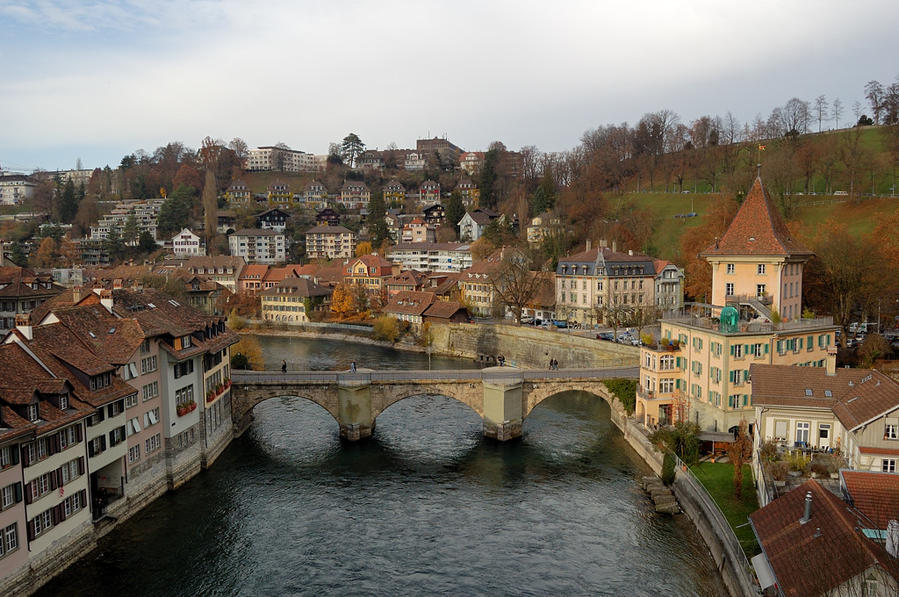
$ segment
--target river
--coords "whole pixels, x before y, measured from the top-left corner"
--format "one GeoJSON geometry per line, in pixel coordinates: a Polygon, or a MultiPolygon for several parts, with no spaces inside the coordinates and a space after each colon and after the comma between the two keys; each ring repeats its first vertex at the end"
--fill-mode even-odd
{"type": "MultiPolygon", "coordinates": [[[[525,420],[523,440],[501,444],[481,438],[481,418],[462,404],[441,396],[414,397],[395,404],[380,415],[372,439],[354,445],[340,441],[335,420],[316,404],[293,398],[272,399],[256,407],[253,426],[224,452],[214,466],[177,491],[161,497],[101,540],[99,548],[44,587],[40,595],[315,595],[329,594],[396,595],[446,594],[469,595],[726,595],[706,547],[686,517],[658,515],[635,481],[648,471],[610,422],[608,404],[585,393],[569,393],[546,400],[525,420]]],[[[427,369],[427,355],[334,341],[260,337],[267,366],[277,368],[284,358],[292,368],[347,369],[350,363],[378,369],[427,369]]],[[[474,367],[474,363],[433,357],[432,368],[474,367]]]]}

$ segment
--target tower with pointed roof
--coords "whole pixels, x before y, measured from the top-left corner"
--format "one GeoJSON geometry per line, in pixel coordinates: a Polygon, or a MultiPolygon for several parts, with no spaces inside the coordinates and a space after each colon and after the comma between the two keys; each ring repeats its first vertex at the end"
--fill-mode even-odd
{"type": "Polygon", "coordinates": [[[801,317],[802,270],[812,253],[793,238],[759,177],[757,178],[724,235],[701,255],[712,265],[712,305],[721,306],[731,303],[746,302],[766,307],[761,311],[774,310],[784,319],[791,320],[801,317]]]}

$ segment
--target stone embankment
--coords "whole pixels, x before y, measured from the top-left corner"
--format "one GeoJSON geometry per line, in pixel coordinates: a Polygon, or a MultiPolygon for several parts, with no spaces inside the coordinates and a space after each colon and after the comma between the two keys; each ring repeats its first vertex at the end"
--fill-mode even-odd
{"type": "Polygon", "coordinates": [[[656,512],[668,514],[677,514],[681,512],[680,508],[672,491],[662,483],[661,479],[653,475],[651,476],[644,476],[641,480],[641,486],[651,497],[655,505],[656,512]]]}

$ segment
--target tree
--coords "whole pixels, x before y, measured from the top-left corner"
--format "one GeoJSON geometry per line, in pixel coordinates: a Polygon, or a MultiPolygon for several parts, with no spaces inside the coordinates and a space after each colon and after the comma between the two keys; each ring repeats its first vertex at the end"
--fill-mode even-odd
{"type": "Polygon", "coordinates": [[[355,167],[357,160],[365,149],[365,145],[361,140],[356,133],[351,133],[344,138],[340,147],[340,155],[344,163],[346,163],[351,167],[355,167]]]}
{"type": "Polygon", "coordinates": [[[156,249],[157,245],[151,233],[147,229],[140,232],[138,239],[138,247],[141,253],[150,253],[156,249]]]}
{"type": "Polygon", "coordinates": [[[822,121],[826,118],[829,105],[826,99],[826,96],[822,94],[818,96],[815,100],[815,112],[816,112],[819,125],[819,134],[822,130],[822,121]]]}
{"type": "Polygon", "coordinates": [[[51,268],[56,264],[58,244],[51,236],[47,236],[42,240],[34,257],[35,266],[42,268],[51,268]]]}
{"type": "Polygon", "coordinates": [[[529,261],[521,251],[506,249],[503,257],[489,277],[495,298],[505,307],[512,311],[515,321],[520,324],[523,310],[549,283],[548,278],[530,270],[529,261]]]}
{"type": "Polygon", "coordinates": [[[880,124],[881,120],[880,116],[883,110],[884,90],[883,86],[877,80],[870,80],[865,86],[865,96],[869,103],[873,114],[873,124],[880,124]]]}
{"type": "Polygon", "coordinates": [[[57,213],[58,219],[61,223],[66,224],[72,223],[78,210],[78,204],[74,184],[71,178],[66,181],[61,195],[58,195],[58,204],[57,213]]]}
{"type": "Polygon", "coordinates": [[[373,327],[373,336],[377,339],[383,340],[395,343],[399,335],[399,322],[395,317],[384,315],[375,320],[373,327]]]}
{"type": "Polygon", "coordinates": [[[444,206],[447,224],[451,224],[457,235],[459,231],[459,223],[466,213],[464,205],[462,201],[460,190],[453,190],[453,191],[449,199],[444,206]]]}
{"type": "Polygon", "coordinates": [[[362,257],[360,256],[368,255],[372,253],[372,243],[367,241],[363,241],[358,244],[355,250],[356,257],[362,257]]]}
{"type": "Polygon", "coordinates": [[[482,237],[470,244],[469,250],[472,256],[472,260],[475,262],[482,261],[493,252],[496,248],[486,237],[482,237]]]}
{"type": "Polygon", "coordinates": [[[125,246],[123,242],[119,231],[115,228],[111,228],[107,238],[104,242],[104,248],[109,255],[112,261],[118,261],[124,256],[125,250],[125,246]]]}
{"type": "Polygon", "coordinates": [[[243,164],[249,156],[249,148],[246,142],[241,137],[236,137],[229,142],[228,147],[234,154],[237,159],[243,164]]]}
{"type": "Polygon", "coordinates": [[[205,168],[205,180],[203,188],[202,200],[204,217],[204,229],[207,252],[212,256],[215,252],[215,238],[217,231],[217,187],[215,175],[221,153],[221,144],[207,136],[203,141],[201,152],[202,162],[205,168]]]}
{"type": "Polygon", "coordinates": [[[81,256],[79,248],[75,243],[64,237],[59,242],[59,248],[58,250],[61,261],[65,267],[70,267],[81,261],[81,256]]]}
{"type": "Polygon", "coordinates": [[[891,346],[881,334],[867,334],[858,350],[859,365],[864,368],[870,368],[874,366],[876,360],[884,357],[891,353],[891,346]]]}
{"type": "Polygon", "coordinates": [[[369,201],[367,223],[370,236],[372,240],[370,246],[380,247],[384,242],[390,238],[389,229],[385,219],[386,213],[386,207],[382,193],[375,193],[369,201]]]}
{"type": "Polygon", "coordinates": [[[685,294],[699,300],[711,296],[711,266],[700,254],[722,237],[736,213],[738,208],[736,200],[731,196],[725,196],[715,204],[712,210],[705,215],[699,225],[686,231],[681,238],[680,254],[685,270],[685,294]]]}
{"type": "Polygon", "coordinates": [[[835,98],[832,104],[831,109],[831,116],[835,123],[835,128],[839,129],[839,120],[843,113],[843,104],[839,98],[835,98]]]}
{"type": "Polygon", "coordinates": [[[354,312],[354,297],[352,289],[346,282],[341,282],[333,291],[331,305],[331,311],[337,314],[338,318],[342,319],[348,316],[354,312]]]}
{"type": "Polygon", "coordinates": [[[132,212],[127,218],[122,233],[122,239],[126,246],[134,246],[137,242],[140,233],[135,215],[132,212]]]}
{"type": "Polygon", "coordinates": [[[170,195],[166,199],[160,208],[158,219],[158,233],[161,237],[165,237],[173,235],[181,230],[190,219],[191,210],[196,194],[196,190],[191,187],[180,186],[170,195]]]}
{"type": "Polygon", "coordinates": [[[19,266],[23,266],[27,265],[27,255],[25,251],[25,247],[22,241],[14,241],[12,247],[9,260],[19,266]]]}
{"type": "Polygon", "coordinates": [[[741,420],[739,424],[738,431],[733,443],[729,444],[727,450],[729,458],[734,468],[733,476],[734,490],[734,496],[741,499],[743,480],[743,466],[752,458],[752,441],[747,432],[747,421],[741,420]]]}
{"type": "Polygon", "coordinates": [[[252,336],[241,336],[241,340],[230,348],[231,360],[231,365],[232,369],[264,370],[264,360],[261,346],[256,338],[252,336]]]}
{"type": "Polygon", "coordinates": [[[480,195],[479,198],[479,206],[491,209],[496,207],[498,200],[496,191],[497,173],[497,169],[501,151],[498,147],[493,147],[486,152],[479,174],[478,185],[480,195]]]}

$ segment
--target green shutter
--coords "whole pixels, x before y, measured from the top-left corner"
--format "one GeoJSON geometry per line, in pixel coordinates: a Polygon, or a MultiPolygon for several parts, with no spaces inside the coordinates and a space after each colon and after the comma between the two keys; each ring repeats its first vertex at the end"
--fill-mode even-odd
{"type": "Polygon", "coordinates": [[[769,354],[769,346],[766,342],[766,344],[764,344],[764,354],[769,354]]]}
{"type": "Polygon", "coordinates": [[[730,355],[733,356],[735,355],[735,347],[736,346],[732,345],[730,347],[730,355]]]}
{"type": "Polygon", "coordinates": [[[748,395],[744,394],[743,397],[743,405],[744,407],[748,405],[748,395]]]}

